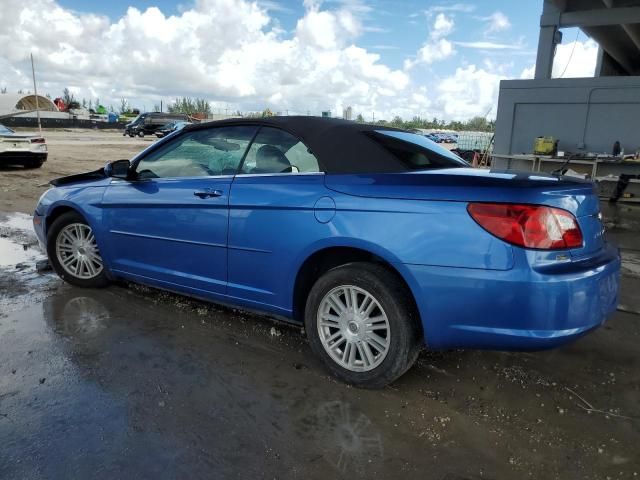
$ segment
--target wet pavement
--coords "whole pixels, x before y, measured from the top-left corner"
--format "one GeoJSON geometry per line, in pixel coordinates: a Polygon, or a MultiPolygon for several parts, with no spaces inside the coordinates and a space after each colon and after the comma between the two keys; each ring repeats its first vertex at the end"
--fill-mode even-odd
{"type": "Polygon", "coordinates": [[[116,285],[100,290],[83,290],[63,284],[52,272],[36,273],[34,260],[41,258],[26,215],[0,214],[0,479],[202,478],[410,478],[454,480],[469,479],[552,478],[565,479],[638,478],[640,472],[640,324],[640,310],[640,208],[622,206],[604,208],[610,236],[623,247],[624,267],[620,310],[603,328],[559,350],[531,353],[460,351],[422,353],[417,365],[395,384],[380,391],[355,390],[332,379],[312,355],[301,331],[264,318],[133,285],[116,285]]]}

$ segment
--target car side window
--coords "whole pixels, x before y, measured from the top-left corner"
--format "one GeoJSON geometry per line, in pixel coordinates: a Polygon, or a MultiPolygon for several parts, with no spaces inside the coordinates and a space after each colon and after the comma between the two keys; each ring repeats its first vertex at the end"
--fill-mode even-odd
{"type": "Polygon", "coordinates": [[[187,132],[175,138],[159,149],[142,158],[135,168],[139,179],[152,178],[197,177],[208,176],[235,175],[246,150],[257,130],[256,126],[233,126],[203,129],[187,132]]]}
{"type": "Polygon", "coordinates": [[[321,171],[317,159],[304,143],[294,136],[280,129],[268,127],[263,127],[258,133],[247,154],[240,173],[245,174],[267,174],[317,172],[321,171]]]}

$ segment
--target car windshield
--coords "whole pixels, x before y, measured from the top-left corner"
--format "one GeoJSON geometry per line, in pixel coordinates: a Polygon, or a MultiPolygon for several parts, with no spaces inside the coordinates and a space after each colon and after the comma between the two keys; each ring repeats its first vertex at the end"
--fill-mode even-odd
{"type": "Polygon", "coordinates": [[[137,124],[143,122],[146,117],[146,114],[140,114],[134,118],[130,123],[133,124],[137,124]]]}
{"type": "Polygon", "coordinates": [[[422,170],[463,167],[467,167],[470,165],[458,156],[422,135],[406,132],[390,130],[375,130],[371,136],[375,141],[398,159],[407,170],[422,170]]]}
{"type": "Polygon", "coordinates": [[[5,125],[0,124],[0,134],[5,135],[11,134],[15,133],[15,132],[7,127],[3,126],[5,125]]]}

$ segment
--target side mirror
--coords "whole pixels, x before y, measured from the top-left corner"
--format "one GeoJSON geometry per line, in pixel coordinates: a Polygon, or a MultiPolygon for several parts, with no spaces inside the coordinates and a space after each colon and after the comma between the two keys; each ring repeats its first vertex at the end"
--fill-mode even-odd
{"type": "Polygon", "coordinates": [[[125,160],[118,160],[111,162],[107,163],[104,168],[104,172],[107,177],[126,179],[130,179],[130,164],[129,160],[123,159],[125,160]]]}

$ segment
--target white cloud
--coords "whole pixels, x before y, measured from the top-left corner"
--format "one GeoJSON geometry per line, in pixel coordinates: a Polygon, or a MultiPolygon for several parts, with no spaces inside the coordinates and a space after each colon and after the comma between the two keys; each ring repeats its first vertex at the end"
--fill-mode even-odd
{"type": "MultiPolygon", "coordinates": [[[[355,113],[389,119],[396,115],[463,119],[487,111],[487,102],[496,101],[490,86],[499,77],[473,65],[457,69],[455,74],[428,89],[419,75],[412,79],[410,70],[394,69],[383,63],[379,54],[356,45],[360,37],[368,27],[364,21],[370,9],[358,0],[331,1],[306,0],[304,14],[298,19],[292,32],[284,32],[268,12],[279,8],[279,3],[269,0],[197,0],[174,15],[167,15],[156,7],[143,10],[131,7],[123,16],[114,20],[99,15],[80,13],[61,7],[55,0],[3,0],[0,15],[0,86],[7,86],[10,91],[31,89],[29,53],[34,52],[40,91],[57,96],[68,86],[79,98],[100,97],[101,103],[118,106],[121,98],[127,98],[133,106],[143,108],[184,95],[208,98],[215,107],[246,111],[266,108],[293,113],[317,112],[328,109],[338,113],[351,104],[355,113]]],[[[447,38],[455,29],[454,18],[440,10],[431,17],[426,39],[410,66],[418,63],[429,64],[455,55],[455,45],[447,38]]],[[[453,4],[448,11],[468,11],[467,4],[453,4]]]]}
{"type": "Polygon", "coordinates": [[[503,13],[499,11],[496,11],[489,16],[482,19],[487,22],[487,26],[485,32],[486,35],[503,31],[511,28],[511,24],[507,16],[503,13]]]}
{"type": "Polygon", "coordinates": [[[452,18],[445,15],[446,14],[441,13],[436,16],[431,33],[431,37],[434,39],[438,39],[442,37],[446,36],[451,33],[454,27],[454,22],[452,18]]]}
{"type": "Polygon", "coordinates": [[[367,48],[369,48],[373,50],[398,50],[401,48],[400,47],[396,45],[384,44],[381,44],[377,45],[373,45],[367,48]]]}
{"type": "Polygon", "coordinates": [[[291,14],[295,11],[288,7],[287,7],[276,1],[270,0],[258,0],[259,6],[269,11],[273,11],[291,14]]]}
{"type": "Polygon", "coordinates": [[[493,42],[485,41],[479,41],[469,42],[457,41],[453,44],[466,48],[489,50],[517,50],[522,48],[522,46],[517,44],[509,44],[493,42]]]}
{"type": "Polygon", "coordinates": [[[483,116],[495,114],[499,89],[499,81],[505,77],[499,74],[489,72],[473,64],[463,68],[457,68],[455,74],[445,78],[437,87],[438,95],[438,106],[446,118],[467,118],[478,115],[483,116]]]}
{"type": "Polygon", "coordinates": [[[418,51],[414,59],[407,59],[404,64],[406,71],[421,63],[430,64],[445,59],[453,55],[455,52],[452,42],[444,38],[452,32],[455,26],[453,18],[443,13],[438,13],[429,32],[429,38],[418,51]]]}
{"type": "Polygon", "coordinates": [[[596,42],[590,39],[588,39],[583,42],[578,40],[565,44],[557,45],[552,72],[552,77],[556,78],[562,76],[562,78],[581,77],[593,77],[597,58],[598,46],[596,42]]]}
{"type": "Polygon", "coordinates": [[[533,79],[535,75],[535,64],[534,64],[522,70],[522,71],[519,78],[522,79],[533,79]]]}
{"type": "MultiPolygon", "coordinates": [[[[558,78],[593,77],[597,58],[598,44],[589,38],[583,42],[578,40],[565,44],[558,45],[556,51],[552,71],[552,78],[558,78]]],[[[523,69],[520,75],[520,79],[530,79],[534,78],[535,72],[535,64],[523,69]]]]}
{"type": "Polygon", "coordinates": [[[447,58],[454,54],[454,51],[452,43],[446,39],[442,38],[442,39],[430,41],[423,45],[418,51],[415,59],[405,61],[405,68],[410,69],[416,65],[421,63],[430,64],[447,58]]]}
{"type": "Polygon", "coordinates": [[[440,12],[455,12],[468,13],[472,12],[476,9],[476,5],[465,3],[453,3],[455,4],[437,5],[432,7],[427,11],[440,12]]]}
{"type": "Polygon", "coordinates": [[[118,105],[121,97],[129,98],[132,104],[151,108],[154,103],[184,95],[201,96],[229,104],[242,110],[259,109],[269,106],[273,109],[303,112],[329,109],[340,111],[344,103],[366,110],[386,111],[397,107],[393,97],[405,94],[410,81],[406,73],[392,69],[380,62],[380,56],[353,44],[363,30],[358,13],[363,11],[357,2],[340,3],[335,10],[323,10],[319,2],[308,1],[305,13],[297,22],[294,32],[286,38],[274,25],[266,10],[256,3],[242,0],[197,0],[192,7],[170,17],[155,7],[142,11],[132,7],[120,18],[112,22],[107,17],[76,13],[61,7],[53,0],[4,0],[0,22],[0,85],[13,90],[30,88],[28,57],[30,51],[34,52],[41,90],[56,96],[67,86],[80,97],[99,95],[102,102],[118,105]]]}

